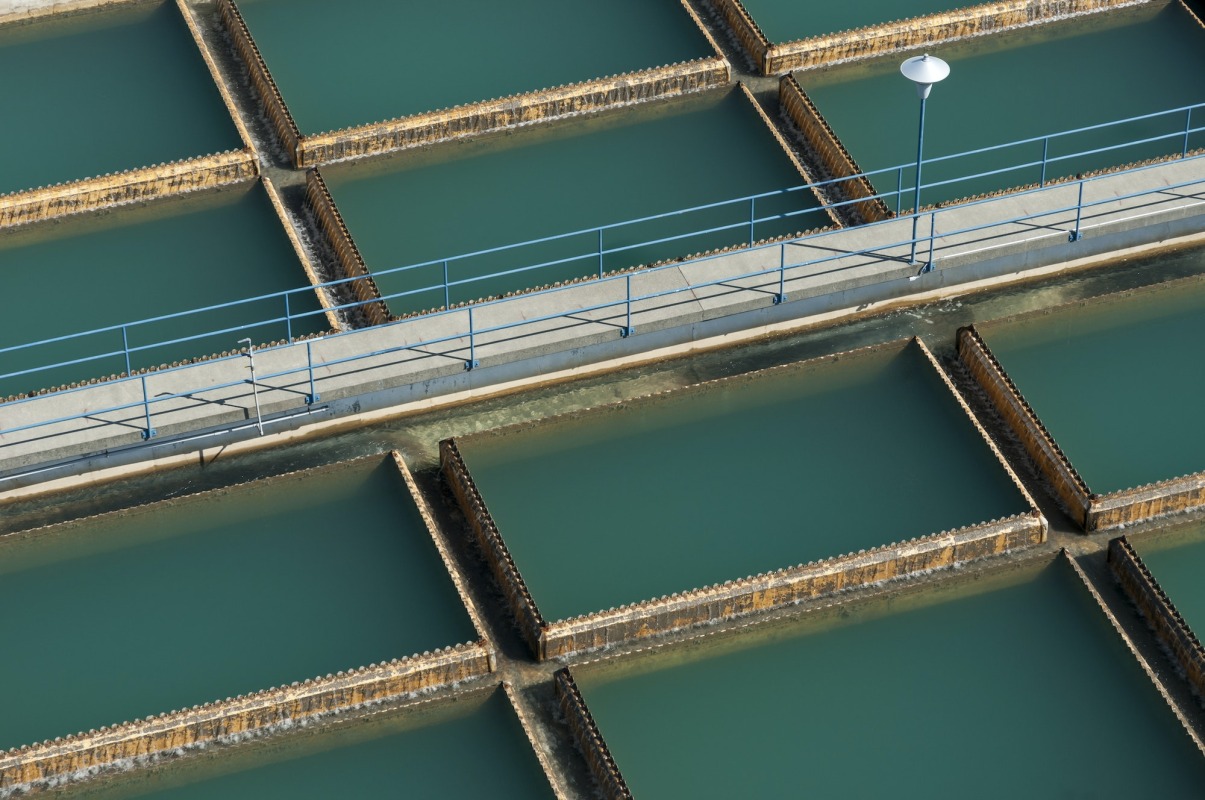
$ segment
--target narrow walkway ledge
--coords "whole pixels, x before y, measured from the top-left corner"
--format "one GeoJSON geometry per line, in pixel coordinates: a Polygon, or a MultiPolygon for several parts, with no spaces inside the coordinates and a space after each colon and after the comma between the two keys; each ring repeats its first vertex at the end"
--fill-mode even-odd
{"type": "Polygon", "coordinates": [[[911,219],[904,218],[721,254],[336,335],[256,351],[257,383],[250,384],[247,358],[238,355],[0,405],[0,492],[57,477],[233,442],[256,434],[256,398],[266,427],[272,432],[372,410],[451,401],[504,385],[541,382],[560,370],[604,369],[617,360],[661,355],[669,348],[691,349],[710,337],[752,336],[860,311],[880,303],[905,303],[964,293],[987,284],[1023,280],[1070,261],[1108,260],[1122,250],[1197,238],[1205,231],[1205,154],[1131,171],[976,202],[922,212],[919,264],[909,263],[911,219]]]}

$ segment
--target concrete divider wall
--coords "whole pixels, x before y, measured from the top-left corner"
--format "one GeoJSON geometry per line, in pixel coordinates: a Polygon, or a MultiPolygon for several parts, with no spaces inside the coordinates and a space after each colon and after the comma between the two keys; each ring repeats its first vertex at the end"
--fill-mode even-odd
{"type": "Polygon", "coordinates": [[[547,624],[539,650],[540,659],[551,659],[645,639],[652,636],[775,609],[843,590],[948,567],[1043,542],[1046,537],[1046,522],[1037,511],[1027,513],[869,550],[697,589],[547,624]]]}
{"type": "Polygon", "coordinates": [[[747,10],[741,0],[710,0],[711,4],[727,25],[736,40],[750,57],[755,67],[765,74],[772,74],[767,71],[766,57],[771,46],[770,41],[747,10]]]}
{"type": "Polygon", "coordinates": [[[501,98],[334,131],[302,136],[296,152],[296,166],[305,167],[380,154],[537,122],[680,95],[726,85],[730,82],[730,68],[724,59],[716,57],[702,59],[501,98]]]}
{"type": "Polygon", "coordinates": [[[307,201],[319,226],[335,254],[342,272],[341,278],[358,278],[347,284],[358,302],[364,304],[359,307],[372,326],[389,321],[391,317],[378,289],[335,204],[323,179],[316,169],[307,172],[307,201]]]}
{"type": "Polygon", "coordinates": [[[261,99],[266,114],[284,149],[296,165],[298,161],[297,149],[301,138],[301,134],[237,6],[233,0],[218,0],[219,17],[241,60],[248,70],[252,86],[261,99]]]}
{"type": "Polygon", "coordinates": [[[1083,14],[1105,11],[1122,6],[1130,6],[1159,0],[1003,0],[944,12],[864,27],[790,42],[769,45],[761,58],[764,72],[768,75],[901,51],[930,44],[972,37],[1083,14]]]}
{"type": "Polygon", "coordinates": [[[46,2],[39,4],[21,2],[6,4],[6,8],[0,10],[0,26],[19,25],[37,22],[50,17],[59,18],[71,17],[113,7],[147,5],[160,2],[162,0],[60,0],[56,2],[46,2]]]}
{"type": "Polygon", "coordinates": [[[1179,3],[1196,22],[1201,27],[1205,30],[1205,19],[1200,12],[1199,14],[1186,0],[1178,0],[1179,3]]]}
{"type": "Polygon", "coordinates": [[[1205,506],[1205,471],[1103,495],[1093,495],[1088,512],[1085,527],[1089,530],[1104,530],[1142,521],[1161,515],[1183,512],[1205,506]]]}
{"type": "Polygon", "coordinates": [[[554,684],[559,706],[605,800],[631,800],[632,795],[572,677],[568,668],[564,668],[554,673],[554,684]]]}
{"type": "Polygon", "coordinates": [[[1040,472],[1053,489],[1060,504],[1081,526],[1088,526],[1088,511],[1092,496],[1086,484],[1003,369],[974,326],[960,328],[957,335],[957,347],[960,358],[1015,436],[1019,439],[1040,472]]]}
{"type": "Polygon", "coordinates": [[[838,201],[858,201],[851,205],[864,222],[873,222],[888,219],[893,215],[881,199],[872,199],[876,193],[867,179],[861,176],[862,171],[792,74],[786,75],[779,82],[779,99],[781,111],[798,132],[828,174],[823,177],[835,179],[849,178],[831,186],[830,191],[839,194],[838,201]]]}
{"type": "Polygon", "coordinates": [[[44,187],[14,192],[0,196],[0,227],[8,227],[169,197],[194,191],[218,188],[251,181],[258,177],[258,166],[254,155],[246,150],[233,150],[201,157],[150,166],[44,187]]]}
{"type": "Polygon", "coordinates": [[[73,774],[126,765],[132,760],[177,754],[180,750],[289,727],[297,722],[371,703],[385,702],[490,674],[490,655],[484,643],[476,642],[326,676],[203,705],[18,748],[0,754],[0,791],[68,780],[73,774]]]}
{"type": "Polygon", "coordinates": [[[1108,561],[1114,575],[1127,595],[1152,627],[1158,639],[1169,652],[1198,698],[1205,698],[1205,650],[1197,637],[1124,536],[1108,542],[1108,561]]]}
{"type": "Polygon", "coordinates": [[[534,654],[540,655],[546,624],[494,522],[462,458],[455,439],[447,439],[440,442],[441,467],[444,477],[469,525],[486,561],[499,585],[518,624],[521,633],[534,654]]]}

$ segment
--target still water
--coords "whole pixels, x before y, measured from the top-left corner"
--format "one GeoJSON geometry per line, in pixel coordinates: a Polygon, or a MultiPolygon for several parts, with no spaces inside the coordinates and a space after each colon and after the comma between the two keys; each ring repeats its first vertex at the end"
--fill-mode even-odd
{"type": "MultiPolygon", "coordinates": [[[[307,285],[305,274],[263,189],[253,184],[222,192],[0,232],[0,275],[4,276],[5,293],[23,301],[7,305],[1,348],[298,288],[307,285]]],[[[134,369],[236,349],[244,336],[258,343],[286,339],[286,323],[249,324],[284,317],[284,299],[280,298],[131,327],[124,341],[121,329],[2,355],[0,371],[5,374],[105,353],[116,353],[101,359],[0,380],[0,396],[126,371],[123,342],[136,350],[130,357],[134,369]],[[141,350],[145,346],[230,328],[228,332],[141,350]]],[[[312,290],[290,295],[290,312],[308,315],[294,322],[293,336],[327,330],[327,321],[312,290]]]]}
{"type": "Polygon", "coordinates": [[[0,543],[0,640],[7,643],[0,665],[0,749],[120,722],[472,640],[478,638],[393,462],[372,459],[86,520],[0,543]]]}
{"type": "MultiPolygon", "coordinates": [[[[1205,102],[1205,32],[1179,4],[1158,3],[956,43],[933,45],[928,51],[950,63],[951,75],[933,89],[926,110],[925,157],[927,159],[1205,102]]],[[[918,102],[911,84],[898,72],[903,56],[893,55],[858,64],[797,73],[799,81],[864,172],[916,163],[918,102]]],[[[1048,168],[1047,179],[1179,152],[1184,146],[1185,111],[1150,120],[1050,141],[1050,159],[1152,136],[1179,133],[1169,140],[1056,162],[1048,168]]],[[[983,178],[924,189],[923,205],[1041,181],[1042,140],[1000,151],[924,166],[925,185],[1024,163],[1038,164],[983,178]]],[[[895,192],[899,181],[895,170],[871,178],[879,192],[895,192]]],[[[1205,147],[1205,133],[1198,133],[1189,142],[1190,149],[1205,147]]],[[[903,172],[903,186],[914,187],[914,167],[903,172]]],[[[901,204],[905,210],[912,205],[909,191],[901,204]]]]}
{"type": "MultiPolygon", "coordinates": [[[[801,185],[802,178],[747,99],[739,91],[719,91],[702,96],[464,142],[353,167],[331,167],[323,170],[332,194],[366,262],[374,272],[581,230],[590,232],[506,252],[449,261],[448,276],[453,283],[493,273],[547,263],[540,269],[451,287],[452,303],[599,273],[599,226],[801,185]]],[[[608,271],[749,241],[750,204],[746,202],[604,232],[603,247],[609,251],[601,266],[608,271]],[[731,230],[648,245],[643,243],[728,224],[731,230]]],[[[376,278],[383,294],[412,293],[388,301],[395,314],[443,306],[443,264],[434,263],[376,278]]],[[[828,217],[814,212],[758,224],[757,239],[828,225],[828,217]]],[[[816,198],[806,191],[764,200],[754,210],[758,217],[817,208],[816,198]]]]}
{"type": "Polygon", "coordinates": [[[805,618],[790,632],[751,637],[712,654],[705,648],[612,666],[597,673],[576,669],[578,685],[635,797],[743,797],[848,796],[915,798],[972,796],[985,798],[1050,797],[1199,797],[1205,763],[1168,708],[1065,564],[1055,563],[1004,582],[993,578],[923,604],[889,599],[877,612],[854,609],[849,618],[810,628],[805,618]]]}
{"type": "Polygon", "coordinates": [[[358,721],[316,733],[296,734],[223,751],[220,758],[205,755],[164,768],[142,772],[56,795],[61,800],[125,800],[136,797],[151,800],[206,800],[213,798],[258,800],[347,797],[434,797],[549,798],[553,796],[529,743],[502,690],[496,690],[486,698],[472,697],[375,719],[358,721]]]}
{"type": "Polygon", "coordinates": [[[450,2],[397,2],[393,0],[344,0],[336,5],[323,0],[246,0],[238,5],[300,129],[306,134],[332,130],[715,55],[705,37],[678,2],[648,2],[644,0],[609,0],[604,4],[582,0],[517,0],[503,4],[466,0],[450,2]]]}
{"type": "MultiPolygon", "coordinates": [[[[1093,492],[1107,493],[1205,470],[1205,419],[1200,412],[1200,399],[1205,390],[1205,373],[1199,367],[1199,344],[1205,336],[1205,281],[1192,279],[1169,286],[1068,306],[1042,315],[979,325],[982,336],[1093,492]]],[[[1197,257],[1205,266],[1205,251],[1197,251],[1197,257]]]]}
{"type": "Polygon", "coordinates": [[[0,27],[0,73],[10,77],[0,83],[0,104],[5,110],[5,123],[0,129],[0,150],[6,154],[0,190],[6,192],[84,178],[242,147],[239,136],[175,3],[162,2],[91,12],[61,20],[0,27]]]}
{"type": "Polygon", "coordinates": [[[1025,501],[914,344],[839,357],[822,363],[545,424],[509,435],[479,437],[462,441],[461,452],[540,609],[547,619],[557,619],[1024,512],[1025,501]]]}

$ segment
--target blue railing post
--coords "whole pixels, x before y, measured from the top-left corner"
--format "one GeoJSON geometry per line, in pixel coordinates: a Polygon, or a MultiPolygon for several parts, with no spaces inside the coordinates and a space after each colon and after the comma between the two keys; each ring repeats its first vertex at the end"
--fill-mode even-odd
{"type": "Polygon", "coordinates": [[[785,241],[780,246],[779,282],[778,291],[774,298],[773,302],[775,305],[783,303],[786,299],[785,290],[785,241]]]}
{"type": "Polygon", "coordinates": [[[1070,242],[1075,242],[1082,239],[1082,233],[1080,229],[1082,217],[1083,202],[1084,180],[1079,180],[1075,227],[1068,237],[1070,242]]]}
{"type": "Polygon", "coordinates": [[[632,323],[632,299],[631,280],[632,276],[629,271],[625,276],[626,290],[626,322],[624,327],[621,331],[621,337],[625,338],[635,332],[632,323]]]}
{"type": "Polygon", "coordinates": [[[444,309],[450,309],[450,295],[449,272],[449,267],[448,260],[444,260],[442,263],[443,277],[443,285],[445,298],[444,309]]]}
{"type": "Polygon", "coordinates": [[[132,375],[131,360],[128,339],[127,325],[122,325],[122,335],[125,360],[126,372],[127,375],[132,375]]]}
{"type": "Polygon", "coordinates": [[[749,244],[751,248],[755,242],[755,226],[756,216],[755,205],[756,197],[750,197],[750,204],[749,235],[749,244]]]}
{"type": "Polygon", "coordinates": [[[287,342],[293,343],[292,325],[289,296],[290,296],[287,292],[284,296],[284,307],[286,323],[287,342]]]}
{"type": "Polygon", "coordinates": [[[1040,186],[1044,187],[1046,183],[1049,142],[1049,138],[1048,136],[1043,139],[1043,149],[1041,173],[1040,186]]]}
{"type": "Polygon", "coordinates": [[[903,172],[904,168],[900,166],[897,172],[897,180],[896,203],[895,213],[897,217],[900,215],[901,209],[901,201],[903,189],[903,172]]]}
{"type": "Polygon", "coordinates": [[[312,354],[312,340],[306,340],[307,371],[309,386],[309,392],[306,398],[307,405],[311,405],[318,401],[320,397],[316,390],[313,359],[312,354]]]}
{"type": "Polygon", "coordinates": [[[1189,140],[1191,129],[1193,108],[1189,107],[1186,111],[1186,119],[1182,153],[1182,157],[1187,157],[1189,146],[1189,140]]]}
{"type": "Polygon", "coordinates": [[[932,272],[935,260],[934,254],[935,236],[935,225],[936,209],[930,213],[929,251],[928,258],[923,271],[926,272],[932,272]]]}
{"type": "Polygon", "coordinates": [[[155,436],[157,432],[151,425],[151,414],[150,409],[146,375],[140,376],[144,410],[145,427],[142,432],[142,439],[147,440],[155,436]]]}
{"type": "Polygon", "coordinates": [[[475,336],[474,315],[473,306],[468,306],[468,313],[469,358],[465,363],[465,370],[471,370],[479,365],[475,355],[475,336]]]}
{"type": "Polygon", "coordinates": [[[598,232],[598,277],[602,279],[604,272],[604,263],[603,254],[604,250],[603,241],[603,229],[599,227],[598,232]]]}

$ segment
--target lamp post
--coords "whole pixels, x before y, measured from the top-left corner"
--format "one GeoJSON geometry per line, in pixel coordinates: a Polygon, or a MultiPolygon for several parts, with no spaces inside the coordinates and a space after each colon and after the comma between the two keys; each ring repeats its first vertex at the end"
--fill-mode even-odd
{"type": "Polygon", "coordinates": [[[917,236],[920,206],[922,162],[926,104],[927,99],[934,84],[949,76],[950,66],[942,59],[926,54],[922,56],[909,58],[901,64],[900,71],[904,76],[915,84],[920,103],[920,116],[918,140],[913,224],[912,229],[912,243],[910,263],[916,264],[917,236]]]}

